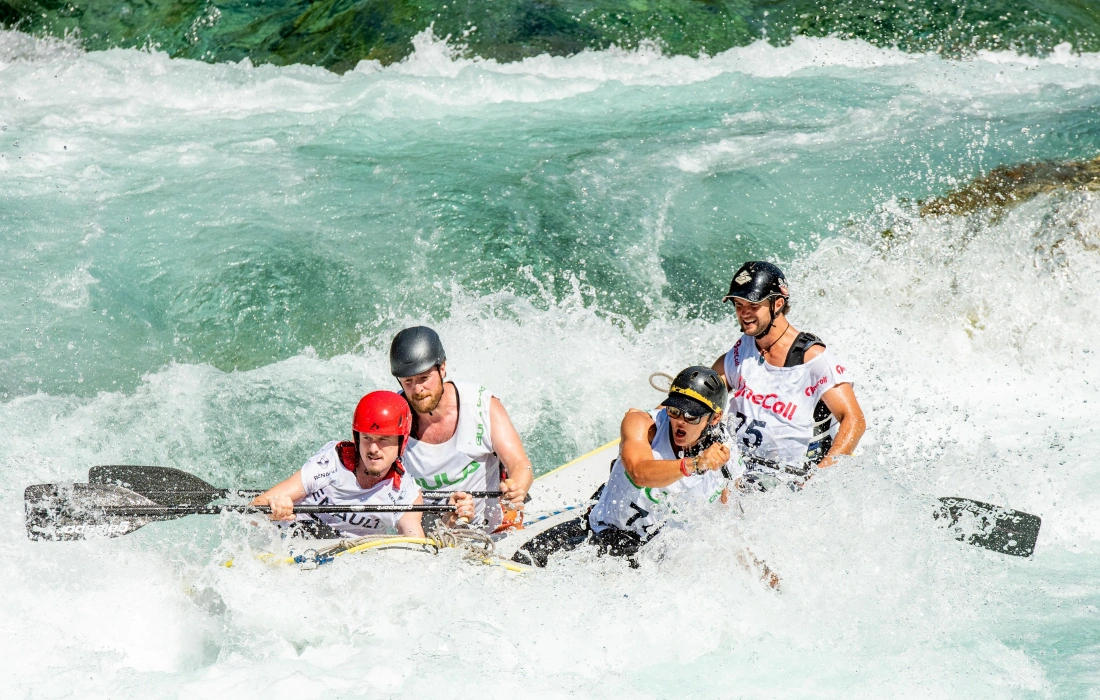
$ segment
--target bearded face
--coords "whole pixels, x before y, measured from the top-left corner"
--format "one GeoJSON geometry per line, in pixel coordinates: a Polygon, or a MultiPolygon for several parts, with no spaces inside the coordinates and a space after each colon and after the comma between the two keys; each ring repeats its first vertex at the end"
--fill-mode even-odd
{"type": "Polygon", "coordinates": [[[427,414],[432,412],[437,408],[443,397],[444,393],[443,371],[437,367],[423,374],[401,378],[400,382],[405,393],[407,399],[414,411],[419,414],[427,414]]]}

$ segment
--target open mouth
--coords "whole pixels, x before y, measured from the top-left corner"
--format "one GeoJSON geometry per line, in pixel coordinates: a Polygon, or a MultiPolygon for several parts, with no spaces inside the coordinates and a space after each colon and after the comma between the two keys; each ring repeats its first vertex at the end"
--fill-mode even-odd
{"type": "Polygon", "coordinates": [[[682,440],[680,439],[686,438],[687,432],[682,428],[678,428],[674,430],[674,437],[678,440],[682,440]]]}

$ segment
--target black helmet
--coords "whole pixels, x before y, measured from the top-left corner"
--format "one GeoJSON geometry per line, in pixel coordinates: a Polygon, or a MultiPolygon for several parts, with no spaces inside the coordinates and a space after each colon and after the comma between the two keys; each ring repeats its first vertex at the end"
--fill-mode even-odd
{"type": "Polygon", "coordinates": [[[674,407],[686,412],[697,414],[716,413],[725,409],[728,395],[725,382],[713,369],[702,366],[692,366],[681,371],[672,382],[668,396],[660,405],[674,407]]]}
{"type": "Polygon", "coordinates": [[[391,373],[398,378],[409,377],[423,373],[446,361],[446,356],[440,338],[434,330],[424,326],[417,326],[402,330],[393,339],[390,349],[390,357],[391,373]]]}
{"type": "Polygon", "coordinates": [[[744,263],[735,274],[731,282],[728,294],[723,298],[723,302],[732,300],[736,298],[743,299],[755,304],[777,296],[789,299],[788,286],[783,272],[773,264],[761,261],[750,261],[744,263]]]}

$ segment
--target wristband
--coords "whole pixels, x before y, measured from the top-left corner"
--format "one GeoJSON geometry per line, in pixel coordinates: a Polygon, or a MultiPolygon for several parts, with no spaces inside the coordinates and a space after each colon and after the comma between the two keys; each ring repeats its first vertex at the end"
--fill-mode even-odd
{"type": "Polygon", "coordinates": [[[687,470],[686,461],[686,457],[682,457],[680,461],[680,469],[681,473],[685,476],[689,476],[692,474],[687,470]]]}

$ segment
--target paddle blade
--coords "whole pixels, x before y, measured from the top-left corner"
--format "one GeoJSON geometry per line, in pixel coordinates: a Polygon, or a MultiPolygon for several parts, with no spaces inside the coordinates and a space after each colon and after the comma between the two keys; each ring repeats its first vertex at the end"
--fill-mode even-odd
{"type": "Polygon", "coordinates": [[[156,502],[125,488],[104,484],[44,484],[28,486],[24,491],[27,535],[32,540],[70,541],[96,537],[116,537],[128,534],[151,522],[181,516],[115,516],[106,514],[103,508],[113,506],[159,506],[156,502]]]}
{"type": "Polygon", "coordinates": [[[144,496],[157,504],[168,506],[198,506],[205,505],[216,499],[225,497],[226,492],[211,485],[196,476],[174,468],[153,466],[123,465],[101,465],[92,467],[89,471],[89,484],[107,484],[119,486],[144,496]]]}
{"type": "Polygon", "coordinates": [[[939,499],[942,504],[933,515],[938,520],[943,520],[957,540],[1012,556],[1028,557],[1033,554],[1042,521],[1038,516],[960,497],[943,497],[939,499]]]}

